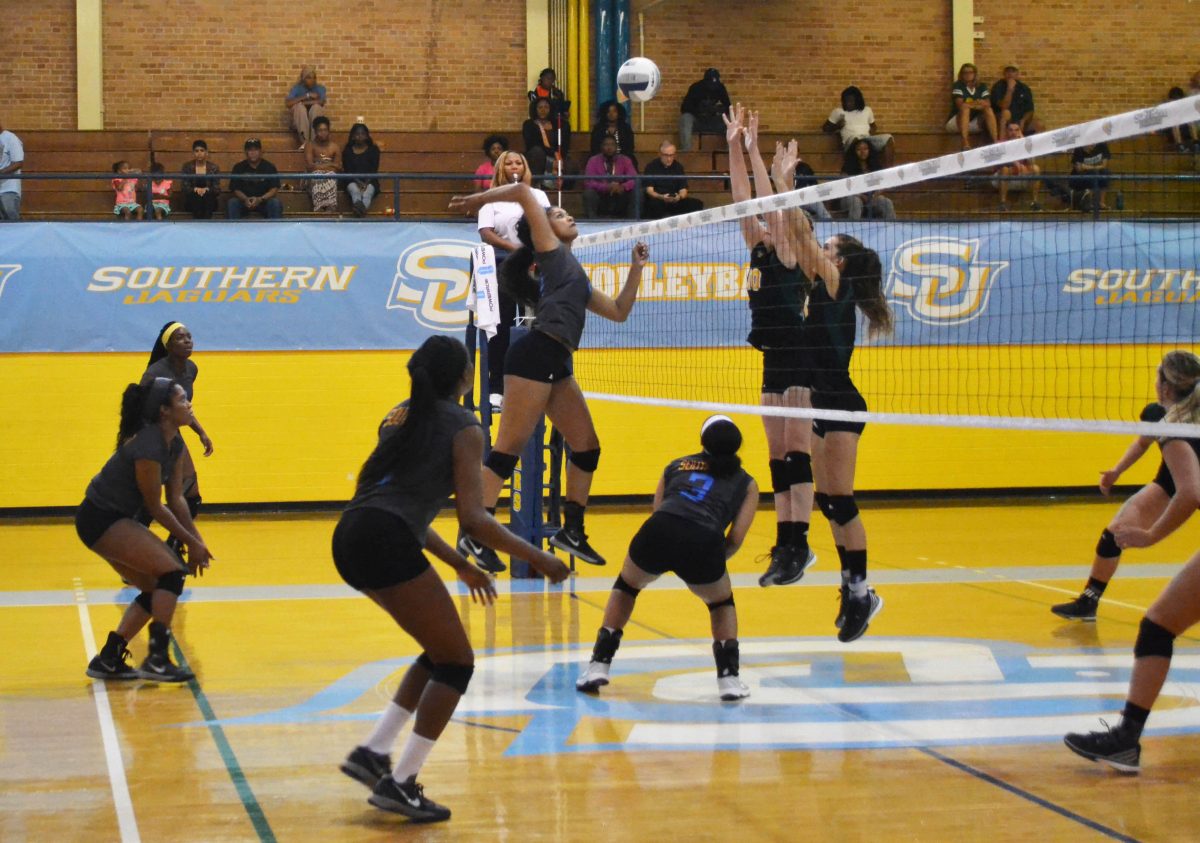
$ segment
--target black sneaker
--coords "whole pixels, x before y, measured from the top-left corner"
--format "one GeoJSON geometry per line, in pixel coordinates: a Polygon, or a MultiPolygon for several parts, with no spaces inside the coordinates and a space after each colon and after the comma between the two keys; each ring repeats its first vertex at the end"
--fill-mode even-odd
{"type": "Polygon", "coordinates": [[[128,681],[139,678],[139,672],[126,661],[131,655],[128,649],[122,649],[114,657],[107,656],[103,653],[98,654],[90,661],[85,674],[92,678],[106,680],[128,681]]]}
{"type": "Polygon", "coordinates": [[[464,533],[459,536],[456,549],[483,571],[494,574],[507,570],[507,566],[501,561],[498,555],[493,549],[482,544],[472,538],[464,533]]]}
{"type": "Polygon", "coordinates": [[[1087,622],[1095,622],[1098,603],[1098,598],[1086,592],[1072,601],[1052,606],[1051,612],[1065,619],[1087,622]]]}
{"type": "Polygon", "coordinates": [[[389,776],[393,766],[389,755],[377,753],[364,746],[357,746],[347,757],[339,767],[341,772],[372,789],[385,777],[389,776]]]}
{"type": "Polygon", "coordinates": [[[787,545],[778,545],[771,548],[769,556],[769,563],[767,571],[760,577],[758,582],[761,587],[767,587],[778,584],[781,570],[793,564],[790,560],[795,554],[794,549],[787,545]]]}
{"type": "Polygon", "coordinates": [[[606,565],[606,560],[587,542],[587,535],[577,528],[568,526],[564,526],[555,533],[549,540],[549,544],[589,564],[601,566],[606,565]]]}
{"type": "Polygon", "coordinates": [[[1102,761],[1120,772],[1136,774],[1140,771],[1140,742],[1120,728],[1114,729],[1101,719],[1106,730],[1087,733],[1070,733],[1064,736],[1064,744],[1075,753],[1092,761],[1102,761]]]}
{"type": "Polygon", "coordinates": [[[865,633],[871,620],[882,608],[883,601],[873,589],[868,589],[867,595],[863,597],[855,597],[847,588],[846,598],[843,602],[844,621],[837,635],[838,640],[843,643],[849,643],[858,639],[865,633]]]}
{"type": "Polygon", "coordinates": [[[840,630],[844,625],[846,613],[846,609],[849,593],[849,586],[843,582],[839,589],[839,610],[835,620],[835,627],[840,630]]]}
{"type": "Polygon", "coordinates": [[[138,677],[147,680],[168,683],[179,683],[188,681],[194,678],[194,674],[190,671],[171,662],[166,653],[148,655],[136,673],[138,677]]]}
{"type": "Polygon", "coordinates": [[[376,784],[368,801],[373,806],[409,817],[415,822],[436,822],[448,820],[452,814],[449,809],[436,803],[424,796],[422,786],[416,783],[415,774],[402,783],[398,783],[389,773],[376,784]]]}
{"type": "Polygon", "coordinates": [[[785,563],[778,569],[775,584],[782,585],[792,584],[799,581],[807,570],[818,560],[811,548],[806,549],[802,558],[798,548],[791,547],[785,563]]]}

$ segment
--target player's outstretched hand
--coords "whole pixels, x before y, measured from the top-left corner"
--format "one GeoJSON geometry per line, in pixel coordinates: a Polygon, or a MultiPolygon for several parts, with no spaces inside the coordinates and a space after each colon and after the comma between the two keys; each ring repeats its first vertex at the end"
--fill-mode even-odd
{"type": "Polygon", "coordinates": [[[639,241],[632,247],[631,262],[633,266],[639,269],[644,267],[649,257],[649,247],[643,242],[639,241]]]}
{"type": "Polygon", "coordinates": [[[538,556],[530,561],[531,565],[548,580],[552,583],[558,583],[568,578],[570,570],[562,561],[552,554],[540,550],[538,556]]]}
{"type": "Polygon", "coordinates": [[[744,110],[740,103],[730,106],[728,115],[722,113],[722,118],[726,126],[726,133],[727,141],[731,148],[734,143],[743,130],[743,118],[744,110]]]}
{"type": "Polygon", "coordinates": [[[475,215],[484,203],[480,198],[485,194],[479,193],[464,196],[460,195],[456,195],[452,197],[449,203],[448,209],[453,212],[468,215],[475,215]]]}
{"type": "Polygon", "coordinates": [[[490,605],[494,603],[497,595],[494,578],[489,574],[469,563],[467,563],[456,569],[457,576],[468,588],[473,602],[483,605],[490,605]]]}
{"type": "Polygon", "coordinates": [[[1108,496],[1110,495],[1113,487],[1120,476],[1120,472],[1110,469],[1100,473],[1099,489],[1103,495],[1108,496]]]}

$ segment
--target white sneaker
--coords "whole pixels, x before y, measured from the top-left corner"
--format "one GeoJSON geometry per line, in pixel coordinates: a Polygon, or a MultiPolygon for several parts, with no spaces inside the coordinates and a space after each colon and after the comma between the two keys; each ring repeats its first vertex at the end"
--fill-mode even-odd
{"type": "Polygon", "coordinates": [[[584,672],[576,681],[576,690],[587,693],[594,693],[601,687],[609,684],[609,678],[610,664],[592,661],[584,672]]]}
{"type": "Polygon", "coordinates": [[[498,413],[502,411],[503,403],[503,395],[498,393],[491,393],[489,396],[489,402],[493,413],[498,413]]]}
{"type": "Polygon", "coordinates": [[[741,681],[739,677],[733,675],[718,678],[718,690],[722,701],[734,701],[746,698],[750,695],[750,691],[747,685],[741,681]]]}

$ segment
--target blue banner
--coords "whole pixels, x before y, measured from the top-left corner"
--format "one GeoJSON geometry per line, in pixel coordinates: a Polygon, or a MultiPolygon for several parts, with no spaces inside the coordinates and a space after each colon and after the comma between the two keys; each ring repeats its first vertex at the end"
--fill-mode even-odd
{"type": "MultiPolygon", "coordinates": [[[[433,331],[459,332],[465,327],[470,251],[479,241],[474,223],[371,224],[242,222],[238,223],[12,223],[0,225],[0,352],[145,351],[161,325],[174,319],[189,324],[203,350],[333,350],[413,348],[433,331]]],[[[839,231],[855,235],[881,255],[886,290],[897,318],[893,343],[948,345],[1197,341],[1200,298],[1196,223],[1130,223],[1077,220],[1048,222],[922,223],[827,223],[816,226],[821,239],[839,231]]],[[[583,345],[671,347],[742,344],[750,323],[744,300],[748,255],[736,226],[724,224],[651,237],[651,257],[637,305],[628,323],[598,332],[594,316],[583,345]]],[[[614,294],[628,271],[629,245],[582,248],[578,253],[598,289],[614,294]]]]}

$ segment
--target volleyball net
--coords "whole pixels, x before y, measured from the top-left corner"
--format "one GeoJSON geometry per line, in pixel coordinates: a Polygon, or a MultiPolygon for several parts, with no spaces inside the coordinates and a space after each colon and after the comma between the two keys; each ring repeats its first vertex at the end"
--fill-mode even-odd
{"type": "Polygon", "coordinates": [[[1200,186],[1193,177],[1179,176],[1174,211],[1153,208],[1100,211],[1100,203],[1119,204],[1121,173],[1068,176],[1071,159],[1105,144],[1140,138],[1148,144],[1170,128],[1200,122],[1199,96],[1043,133],[678,217],[629,225],[581,236],[573,249],[597,288],[615,295],[627,275],[633,243],[642,240],[651,248],[637,304],[626,324],[591,318],[575,372],[589,398],[717,411],[925,425],[1155,434],[1196,434],[1195,426],[1137,423],[1140,409],[1153,399],[1155,370],[1166,350],[1194,349],[1200,334],[1200,270],[1197,259],[1200,186]],[[891,336],[870,339],[861,313],[850,371],[870,410],[867,414],[759,406],[763,356],[747,343],[749,252],[738,221],[750,215],[819,204],[834,215],[825,222],[812,213],[817,240],[848,233],[879,254],[895,328],[891,336]],[[905,207],[936,191],[974,191],[983,210],[957,216],[926,205],[918,214],[905,207]],[[844,212],[857,206],[884,216],[879,197],[892,201],[895,219],[848,219],[844,212]],[[1005,173],[1008,206],[1021,211],[999,210],[998,188],[1005,173]]]}

